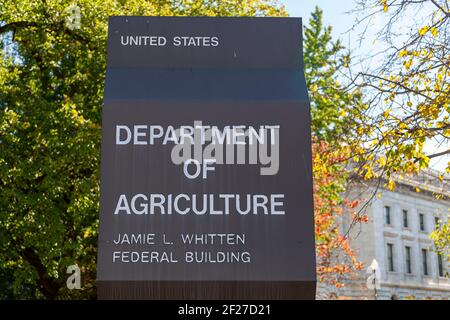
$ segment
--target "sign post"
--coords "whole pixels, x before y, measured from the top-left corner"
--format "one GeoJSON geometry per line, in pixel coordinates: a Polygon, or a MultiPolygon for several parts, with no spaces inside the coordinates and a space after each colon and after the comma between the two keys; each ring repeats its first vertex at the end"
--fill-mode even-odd
{"type": "Polygon", "coordinates": [[[108,54],[103,117],[100,220],[97,285],[99,299],[314,299],[316,287],[309,103],[302,66],[301,19],[295,18],[122,17],[111,17],[109,23],[108,54]]]}

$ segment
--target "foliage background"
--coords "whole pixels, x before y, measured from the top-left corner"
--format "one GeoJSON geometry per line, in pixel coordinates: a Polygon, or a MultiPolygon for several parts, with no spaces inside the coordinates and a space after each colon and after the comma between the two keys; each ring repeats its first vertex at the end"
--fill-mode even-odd
{"type": "MultiPolygon", "coordinates": [[[[285,9],[273,0],[222,1],[202,0],[152,0],[80,0],[76,1],[58,0],[0,0],[0,145],[0,298],[95,299],[96,257],[99,203],[99,177],[101,114],[106,56],[107,17],[113,15],[160,15],[257,16],[287,16],[285,9]],[[73,264],[80,266],[82,274],[82,290],[66,290],[66,268],[73,264]],[[66,8],[75,3],[81,8],[81,21],[79,29],[70,28],[66,23],[70,14],[66,8]]],[[[349,125],[365,107],[360,90],[348,91],[337,80],[339,70],[348,66],[349,58],[340,42],[331,40],[330,28],[322,26],[322,13],[317,8],[305,30],[305,73],[312,100],[316,239],[318,260],[318,274],[321,280],[339,285],[342,276],[361,267],[340,230],[337,217],[341,214],[341,205],[347,203],[340,197],[349,176],[344,165],[350,151],[348,144],[335,141],[352,141],[355,130],[349,130],[349,125]]],[[[348,203],[349,208],[354,208],[357,203],[348,203]]]]}

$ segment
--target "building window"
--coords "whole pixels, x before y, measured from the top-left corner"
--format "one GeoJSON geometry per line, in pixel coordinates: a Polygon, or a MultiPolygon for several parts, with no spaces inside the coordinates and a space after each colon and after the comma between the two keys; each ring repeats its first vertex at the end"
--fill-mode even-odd
{"type": "Polygon", "coordinates": [[[425,214],[421,213],[419,215],[419,221],[420,231],[425,231],[425,222],[424,215],[425,214]]]}
{"type": "Polygon", "coordinates": [[[438,253],[437,255],[438,261],[438,268],[439,276],[442,277],[444,276],[443,265],[442,255],[438,253]]]}
{"type": "Polygon", "coordinates": [[[388,271],[394,272],[394,265],[393,248],[393,244],[389,244],[391,243],[387,244],[388,263],[388,271]]]}
{"type": "Polygon", "coordinates": [[[384,208],[385,218],[385,223],[388,225],[392,224],[391,223],[391,208],[389,206],[385,206],[384,208]]]}
{"type": "Polygon", "coordinates": [[[408,228],[409,224],[408,223],[408,211],[406,210],[401,211],[403,212],[403,226],[404,228],[408,228]]]}
{"type": "Polygon", "coordinates": [[[422,249],[422,258],[423,270],[423,274],[425,275],[429,275],[428,270],[428,253],[426,249],[422,249]]]}
{"type": "Polygon", "coordinates": [[[411,256],[411,247],[406,246],[405,249],[406,269],[406,273],[410,274],[412,273],[411,256]]]}

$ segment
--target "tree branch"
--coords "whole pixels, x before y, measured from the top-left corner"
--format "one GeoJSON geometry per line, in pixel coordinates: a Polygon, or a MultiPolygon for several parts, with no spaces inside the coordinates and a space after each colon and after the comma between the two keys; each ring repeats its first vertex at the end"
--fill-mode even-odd
{"type": "Polygon", "coordinates": [[[448,17],[450,17],[450,12],[448,12],[438,4],[435,0],[431,0],[432,3],[448,17]]]}
{"type": "Polygon", "coordinates": [[[37,279],[39,289],[44,296],[48,299],[55,299],[61,286],[61,284],[55,279],[50,276],[49,275],[46,268],[42,262],[40,258],[33,248],[28,246],[24,248],[20,245],[18,240],[16,240],[10,232],[6,231],[12,244],[15,248],[17,253],[27,262],[34,268],[38,275],[38,281],[37,279]]]}
{"type": "Polygon", "coordinates": [[[450,154],[450,149],[447,150],[442,152],[441,152],[429,155],[426,156],[430,159],[442,156],[448,154],[450,154]]]}
{"type": "Polygon", "coordinates": [[[48,299],[55,299],[58,293],[60,286],[57,281],[49,276],[46,269],[41,260],[34,250],[28,246],[20,252],[21,256],[31,265],[32,265],[38,274],[38,282],[40,290],[48,299]]]}
{"type": "Polygon", "coordinates": [[[0,34],[2,34],[6,32],[18,30],[16,29],[20,28],[37,27],[40,25],[39,24],[35,22],[19,21],[17,22],[13,22],[0,26],[0,34]]]}
{"type": "Polygon", "coordinates": [[[45,24],[36,22],[19,21],[13,22],[0,26],[0,35],[6,32],[12,31],[15,32],[19,29],[24,29],[32,27],[48,28],[50,32],[61,32],[71,37],[75,40],[81,43],[85,43],[91,50],[95,50],[96,48],[91,40],[84,37],[80,34],[73,31],[64,26],[64,22],[62,21],[50,24],[45,24]]]}

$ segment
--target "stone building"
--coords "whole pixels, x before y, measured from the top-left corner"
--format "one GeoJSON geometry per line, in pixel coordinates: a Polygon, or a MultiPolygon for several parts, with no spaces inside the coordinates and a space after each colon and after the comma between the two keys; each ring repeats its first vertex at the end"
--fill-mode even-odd
{"type": "MultiPolygon", "coordinates": [[[[331,288],[322,284],[318,286],[318,298],[369,299],[450,299],[449,265],[447,259],[448,255],[438,255],[434,249],[433,243],[429,236],[438,223],[445,223],[449,217],[450,211],[450,185],[438,180],[436,172],[429,171],[414,179],[400,178],[396,180],[397,188],[393,191],[382,188],[377,189],[373,186],[365,186],[361,183],[351,189],[348,196],[365,200],[369,204],[366,211],[370,220],[366,223],[359,224],[351,229],[351,245],[357,253],[360,261],[368,268],[375,258],[378,264],[377,286],[370,285],[375,274],[366,269],[348,280],[345,287],[340,289],[331,288]],[[369,281],[369,289],[367,284],[369,276],[373,276],[369,281]]],[[[344,230],[349,227],[349,220],[348,215],[343,215],[347,218],[341,223],[344,230]]]]}

